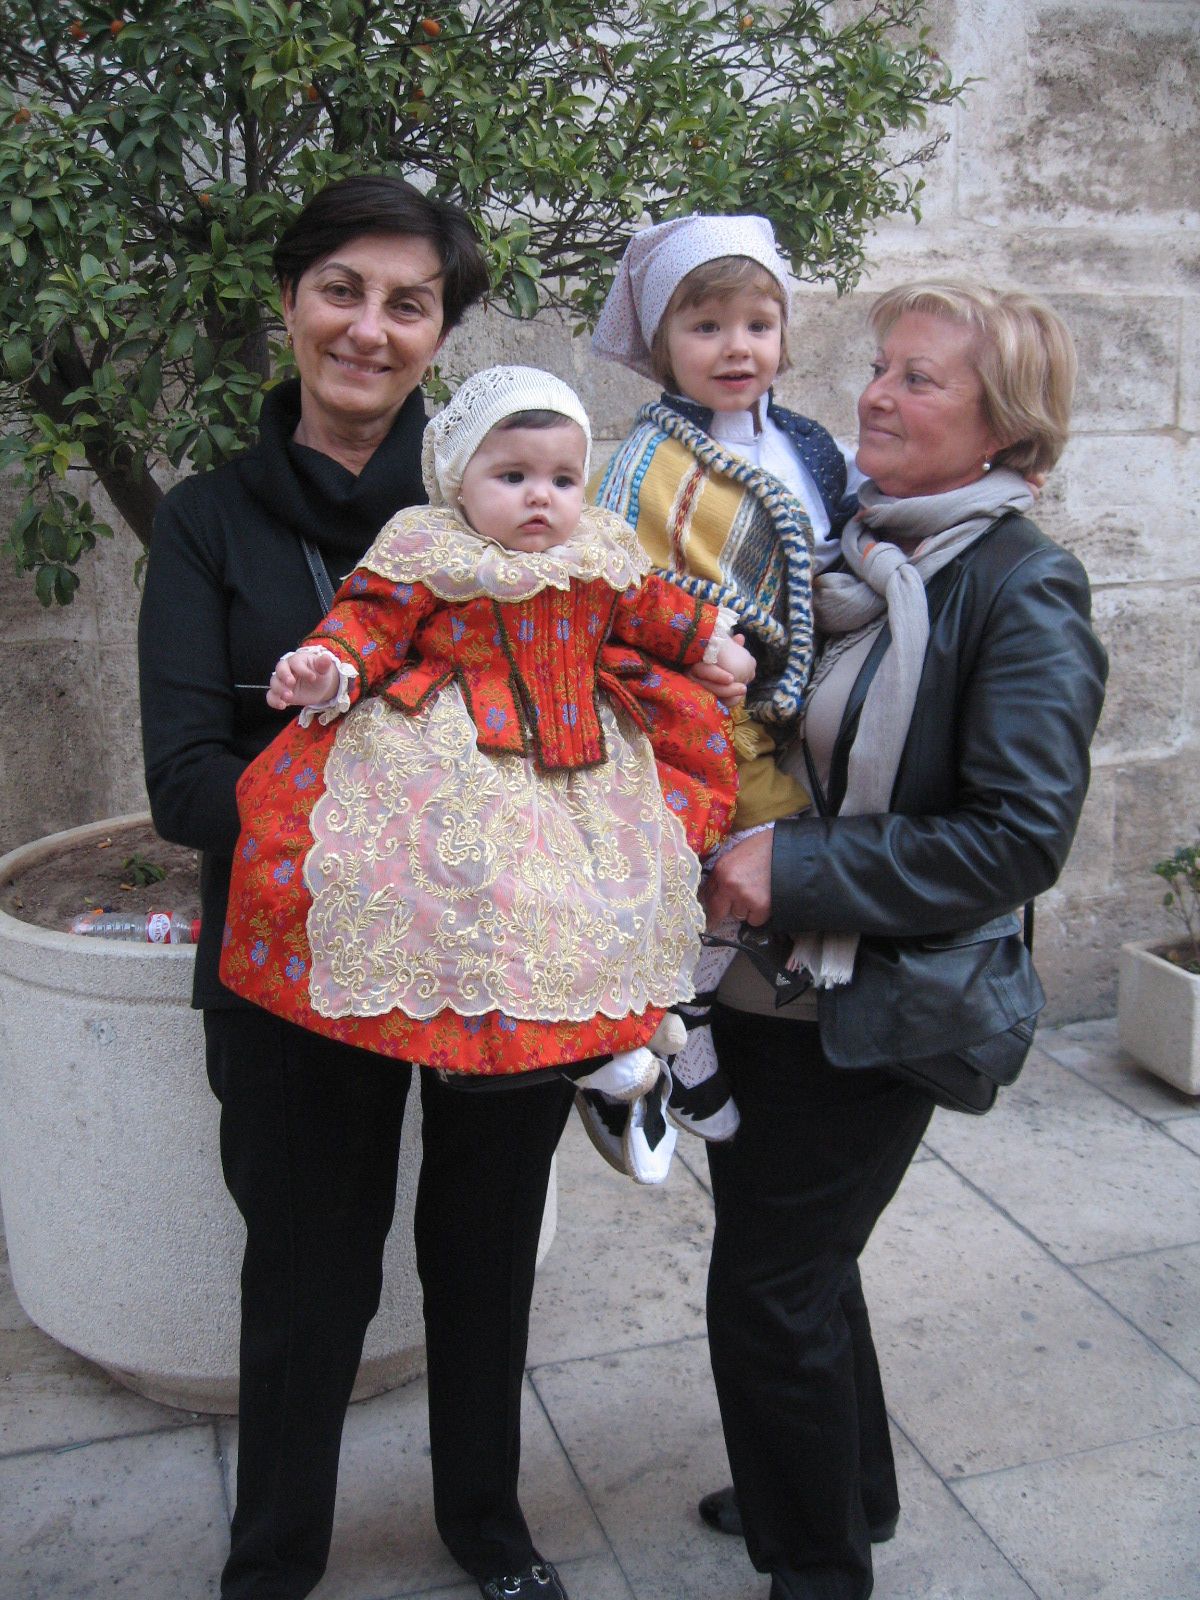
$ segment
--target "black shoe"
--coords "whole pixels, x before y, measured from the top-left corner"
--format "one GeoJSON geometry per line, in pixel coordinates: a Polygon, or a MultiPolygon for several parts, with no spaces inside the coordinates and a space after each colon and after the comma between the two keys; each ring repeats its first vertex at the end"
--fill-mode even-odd
{"type": "Polygon", "coordinates": [[[487,1600],[569,1600],[555,1569],[550,1563],[537,1559],[517,1573],[479,1581],[480,1594],[487,1600]]]}
{"type": "MultiPolygon", "coordinates": [[[[698,1505],[699,1515],[705,1524],[716,1531],[733,1536],[743,1536],[744,1530],[736,1493],[731,1485],[703,1496],[698,1505]]],[[[889,1519],[868,1525],[871,1544],[880,1544],[890,1541],[895,1535],[898,1525],[898,1513],[889,1519]]]]}
{"type": "Polygon", "coordinates": [[[742,1520],[736,1494],[731,1485],[720,1490],[711,1492],[700,1498],[698,1509],[701,1520],[710,1528],[724,1534],[741,1537],[744,1532],[742,1520]]]}

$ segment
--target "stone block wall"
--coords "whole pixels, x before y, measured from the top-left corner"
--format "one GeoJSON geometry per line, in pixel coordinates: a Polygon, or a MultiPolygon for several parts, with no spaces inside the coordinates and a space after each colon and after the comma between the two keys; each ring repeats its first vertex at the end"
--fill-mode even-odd
{"type": "MultiPolygon", "coordinates": [[[[1121,940],[1163,932],[1158,889],[1148,865],[1200,831],[1200,255],[1200,197],[1194,153],[1200,132],[1200,2],[1180,0],[931,0],[929,17],[936,46],[958,74],[976,79],[964,103],[944,118],[951,139],[930,170],[920,225],[905,220],[879,229],[870,251],[871,270],[857,292],[843,298],[811,287],[801,292],[791,336],[793,363],[780,396],[852,439],[855,400],[872,353],[864,316],[872,293],[916,275],[965,275],[1044,294],[1075,331],[1082,359],[1074,438],[1041,499],[1040,522],[1084,561],[1093,578],[1097,624],[1112,658],[1111,690],[1094,751],[1094,784],[1065,878],[1039,905],[1038,957],[1056,1019],[1104,1014],[1115,1004],[1116,951],[1121,940]]],[[[0,573],[0,715],[8,735],[0,791],[0,848],[141,802],[132,639],[137,601],[129,579],[136,548],[128,535],[100,552],[71,611],[42,614],[22,582],[0,573]]],[[[586,345],[552,317],[524,326],[496,316],[470,319],[446,348],[446,369],[460,374],[497,359],[551,367],[580,390],[593,418],[602,458],[653,388],[591,358],[586,345]]]]}

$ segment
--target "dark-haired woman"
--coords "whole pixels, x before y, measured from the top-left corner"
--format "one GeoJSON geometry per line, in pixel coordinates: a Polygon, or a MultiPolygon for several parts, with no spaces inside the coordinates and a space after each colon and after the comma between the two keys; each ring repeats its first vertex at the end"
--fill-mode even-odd
{"type": "MultiPolygon", "coordinates": [[[[267,394],[258,445],[234,462],[181,483],[165,500],[156,523],[140,623],[140,670],[147,785],[158,831],[202,850],[202,922],[193,1003],[204,1010],[209,1080],[220,1102],[224,1177],[248,1227],[243,1273],[237,1502],[222,1600],[299,1600],[318,1584],[328,1558],[343,1421],[368,1325],[379,1304],[383,1253],[394,1205],[400,1132],[411,1069],[302,1030],[240,1001],[219,983],[218,966],[233,848],[238,835],[237,777],[284,723],[263,694],[276,660],[310,632],[327,608],[327,587],[353,568],[393,512],[424,501],[419,456],[425,417],[419,382],[449,331],[487,287],[486,266],[466,217],[391,177],[344,179],[316,196],[280,238],[274,258],[298,376],[267,394]]],[[[452,1554],[490,1598],[561,1600],[558,1576],[535,1550],[517,1498],[520,1397],[536,1251],[551,1159],[573,1099],[569,1082],[537,1083],[499,1095],[462,1095],[422,1071],[423,1157],[414,1225],[424,1300],[436,1525],[452,1554]]]]}

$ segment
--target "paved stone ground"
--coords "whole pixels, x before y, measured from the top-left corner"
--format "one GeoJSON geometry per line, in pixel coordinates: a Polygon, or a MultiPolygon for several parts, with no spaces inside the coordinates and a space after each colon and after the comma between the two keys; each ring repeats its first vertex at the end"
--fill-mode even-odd
{"type": "MultiPolygon", "coordinates": [[[[897,1539],[878,1551],[876,1600],[1196,1600],[1200,1595],[1200,1106],[1139,1072],[1117,1049],[1112,1023],[1086,1023],[1046,1032],[1021,1081],[982,1122],[938,1112],[924,1150],[871,1244],[864,1267],[889,1393],[905,1511],[897,1539]]],[[[692,1144],[663,1190],[635,1191],[605,1168],[573,1125],[560,1156],[559,1235],[539,1278],[526,1396],[524,1505],[546,1555],[559,1564],[574,1600],[765,1600],[766,1583],[752,1571],[738,1542],[708,1533],[693,1512],[698,1494],[725,1481],[726,1468],[703,1338],[703,1284],[711,1215],[703,1157],[692,1144]]],[[[230,1422],[169,1410],[131,1395],[29,1325],[4,1277],[0,1295],[0,1590],[4,1600],[211,1600],[226,1538],[236,1431],[230,1422]]],[[[353,1407],[347,1425],[337,1528],[329,1573],[313,1600],[471,1600],[476,1594],[441,1550],[428,1507],[423,1383],[353,1407]]]]}

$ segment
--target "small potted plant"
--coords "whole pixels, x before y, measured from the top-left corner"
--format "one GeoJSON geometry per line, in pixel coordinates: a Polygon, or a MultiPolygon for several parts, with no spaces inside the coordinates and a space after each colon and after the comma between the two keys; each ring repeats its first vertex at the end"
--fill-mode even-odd
{"type": "Polygon", "coordinates": [[[1200,840],[1177,848],[1174,854],[1154,864],[1152,870],[1166,885],[1162,902],[1175,927],[1176,937],[1168,943],[1149,946],[1130,942],[1122,946],[1119,974],[1118,1023],[1121,1046],[1148,1069],[1186,1093],[1200,1095],[1200,840]]]}

